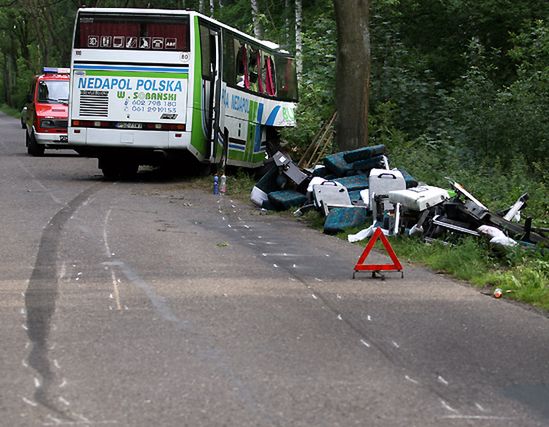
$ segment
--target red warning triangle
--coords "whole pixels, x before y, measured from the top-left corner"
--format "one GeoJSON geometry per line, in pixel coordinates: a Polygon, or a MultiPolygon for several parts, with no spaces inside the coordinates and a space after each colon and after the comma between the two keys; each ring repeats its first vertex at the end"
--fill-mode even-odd
{"type": "Polygon", "coordinates": [[[354,267],[354,271],[401,271],[403,270],[402,266],[389,242],[379,227],[377,227],[372,237],[366,246],[362,254],[354,267]],[[394,264],[363,264],[378,239],[380,239],[384,246],[393,263],[394,264]]]}

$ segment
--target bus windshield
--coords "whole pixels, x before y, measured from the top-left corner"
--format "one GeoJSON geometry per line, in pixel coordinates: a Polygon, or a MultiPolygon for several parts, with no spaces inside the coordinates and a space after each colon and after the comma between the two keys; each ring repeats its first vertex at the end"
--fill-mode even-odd
{"type": "Polygon", "coordinates": [[[95,14],[91,15],[83,13],[79,15],[74,42],[74,48],[94,49],[137,50],[178,51],[189,51],[189,19],[185,16],[169,16],[114,14],[95,14]]]}

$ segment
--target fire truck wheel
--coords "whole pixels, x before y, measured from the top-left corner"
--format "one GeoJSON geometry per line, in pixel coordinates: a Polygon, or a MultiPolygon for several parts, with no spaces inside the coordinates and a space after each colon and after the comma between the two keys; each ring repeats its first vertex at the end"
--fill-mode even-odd
{"type": "Polygon", "coordinates": [[[30,134],[26,133],[26,139],[27,151],[29,155],[34,156],[43,156],[45,151],[44,146],[38,144],[33,134],[29,135],[30,134]]]}

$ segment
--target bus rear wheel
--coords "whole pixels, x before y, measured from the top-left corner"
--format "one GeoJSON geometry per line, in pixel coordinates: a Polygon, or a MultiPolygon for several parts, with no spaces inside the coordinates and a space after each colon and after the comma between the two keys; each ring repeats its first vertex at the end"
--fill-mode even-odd
{"type": "Polygon", "coordinates": [[[124,160],[108,158],[99,158],[99,167],[102,171],[105,179],[108,180],[127,179],[131,179],[135,177],[138,171],[139,164],[137,162],[130,160],[124,160]]]}

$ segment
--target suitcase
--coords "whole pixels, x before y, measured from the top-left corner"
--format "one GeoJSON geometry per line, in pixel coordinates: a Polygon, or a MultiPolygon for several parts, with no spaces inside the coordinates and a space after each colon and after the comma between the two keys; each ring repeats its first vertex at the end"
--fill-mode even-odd
{"type": "Polygon", "coordinates": [[[342,178],[337,178],[333,180],[339,183],[346,187],[348,191],[362,190],[369,187],[369,180],[368,176],[364,175],[355,175],[342,178]]]}
{"type": "Polygon", "coordinates": [[[268,196],[269,201],[276,209],[280,210],[284,210],[288,209],[292,207],[299,206],[303,205],[307,200],[306,196],[296,191],[292,190],[283,190],[269,193],[268,196]]]}
{"type": "Polygon", "coordinates": [[[328,208],[333,206],[346,207],[352,206],[347,189],[341,185],[331,181],[325,181],[320,184],[313,185],[313,194],[315,205],[320,208],[324,209],[326,215],[328,211],[328,208]]]}
{"type": "Polygon", "coordinates": [[[379,156],[385,153],[385,145],[381,144],[377,145],[368,147],[364,147],[354,150],[346,152],[343,156],[344,160],[350,163],[360,160],[365,160],[371,158],[375,156],[379,156]]]}
{"type": "MultiPolygon", "coordinates": [[[[406,184],[403,176],[401,172],[397,170],[373,169],[370,171],[369,182],[370,206],[374,206],[374,196],[387,196],[390,191],[401,190],[406,190],[406,184]]],[[[387,199],[383,201],[383,210],[392,210],[394,207],[392,203],[387,199]]]]}
{"type": "Polygon", "coordinates": [[[354,171],[352,165],[344,160],[344,156],[345,152],[342,152],[327,156],[322,160],[327,169],[334,174],[340,177],[346,176],[354,171]]]}
{"type": "Polygon", "coordinates": [[[333,208],[326,217],[324,225],[324,233],[329,234],[335,234],[351,227],[361,226],[361,225],[365,224],[368,218],[368,209],[357,207],[347,207],[345,208],[333,208]]]}
{"type": "Polygon", "coordinates": [[[444,201],[449,199],[448,191],[444,189],[432,186],[421,186],[402,190],[389,192],[389,202],[394,203],[392,204],[400,203],[404,208],[415,211],[423,211],[444,201]]]}

